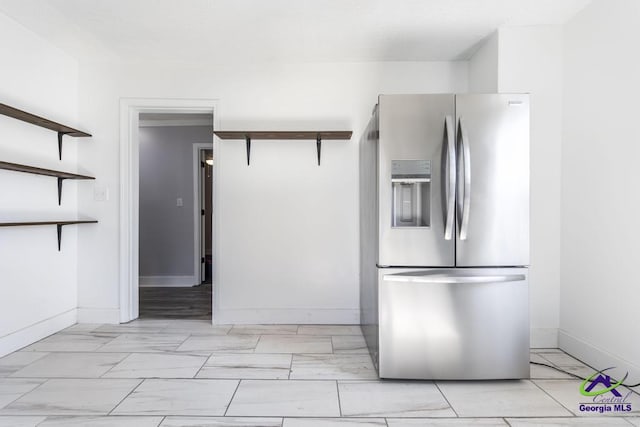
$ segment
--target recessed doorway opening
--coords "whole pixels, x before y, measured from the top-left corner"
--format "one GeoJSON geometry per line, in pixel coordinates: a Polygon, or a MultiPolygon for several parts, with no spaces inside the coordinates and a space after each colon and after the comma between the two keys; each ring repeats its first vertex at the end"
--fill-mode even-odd
{"type": "Polygon", "coordinates": [[[139,117],[138,139],[139,151],[139,317],[161,319],[212,319],[212,215],[213,155],[212,137],[213,119],[212,114],[141,113],[139,117]]]}

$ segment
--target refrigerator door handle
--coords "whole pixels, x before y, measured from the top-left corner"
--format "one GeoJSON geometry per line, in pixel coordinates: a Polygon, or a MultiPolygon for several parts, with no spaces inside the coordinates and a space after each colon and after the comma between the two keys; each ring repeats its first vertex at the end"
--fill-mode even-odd
{"type": "Polygon", "coordinates": [[[455,204],[456,172],[455,133],[453,127],[453,118],[447,115],[445,118],[445,128],[447,151],[445,168],[446,180],[443,180],[444,187],[444,193],[446,197],[446,212],[444,236],[445,240],[451,240],[453,235],[454,222],[455,204]]]}
{"type": "Polygon", "coordinates": [[[401,274],[394,274],[384,275],[383,278],[385,281],[418,283],[445,284],[471,284],[494,283],[506,282],[525,281],[525,275],[521,274],[495,275],[476,276],[470,275],[466,276],[446,275],[438,275],[428,274],[420,275],[414,273],[410,275],[399,273],[401,274]]]}
{"type": "Polygon", "coordinates": [[[459,149],[457,150],[460,154],[458,159],[463,161],[462,166],[458,165],[462,171],[462,178],[458,183],[458,200],[459,236],[460,240],[466,240],[467,236],[470,213],[470,191],[471,183],[470,160],[469,139],[461,118],[459,118],[458,125],[458,135],[459,149]]]}

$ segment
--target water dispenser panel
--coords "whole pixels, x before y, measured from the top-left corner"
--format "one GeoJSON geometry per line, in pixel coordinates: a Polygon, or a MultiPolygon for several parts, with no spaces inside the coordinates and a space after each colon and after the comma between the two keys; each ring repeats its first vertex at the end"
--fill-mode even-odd
{"type": "Polygon", "coordinates": [[[431,160],[392,160],[392,173],[391,180],[393,189],[392,194],[393,199],[392,204],[392,227],[429,227],[430,223],[430,198],[431,164],[431,160]]]}

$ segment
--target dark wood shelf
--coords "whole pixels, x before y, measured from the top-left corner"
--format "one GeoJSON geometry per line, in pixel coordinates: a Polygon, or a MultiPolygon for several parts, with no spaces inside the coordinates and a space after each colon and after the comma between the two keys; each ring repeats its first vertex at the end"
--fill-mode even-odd
{"type": "Polygon", "coordinates": [[[67,225],[82,224],[96,223],[99,221],[91,219],[85,220],[79,220],[57,221],[42,221],[20,222],[0,222],[0,227],[12,227],[31,226],[35,226],[56,225],[57,230],[58,246],[58,252],[61,248],[62,227],[67,225]]]}
{"type": "Polygon", "coordinates": [[[24,165],[0,161],[0,169],[20,172],[47,176],[56,177],[58,185],[58,197],[59,205],[61,204],[62,184],[65,179],[80,180],[91,180],[95,179],[94,177],[47,169],[24,165]]]}
{"type": "Polygon", "coordinates": [[[57,132],[58,134],[59,157],[61,161],[62,149],[62,138],[65,134],[74,137],[92,137],[89,133],[64,125],[36,115],[32,114],[4,104],[0,103],[0,114],[1,114],[41,127],[57,132]]]}
{"type": "Polygon", "coordinates": [[[320,165],[321,153],[321,140],[347,140],[351,139],[352,131],[214,131],[215,135],[224,140],[245,140],[246,144],[247,158],[247,165],[250,165],[250,154],[251,140],[316,140],[317,146],[317,157],[318,165],[320,165]]]}

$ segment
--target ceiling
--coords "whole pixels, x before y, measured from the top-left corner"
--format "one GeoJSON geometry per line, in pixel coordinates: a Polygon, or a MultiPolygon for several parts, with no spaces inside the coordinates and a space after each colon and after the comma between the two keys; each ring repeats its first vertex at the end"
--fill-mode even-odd
{"type": "Polygon", "coordinates": [[[239,62],[416,61],[459,60],[468,58],[480,42],[500,26],[562,24],[588,4],[589,0],[0,0],[0,11],[80,59],[102,59],[223,64],[239,62]]]}

